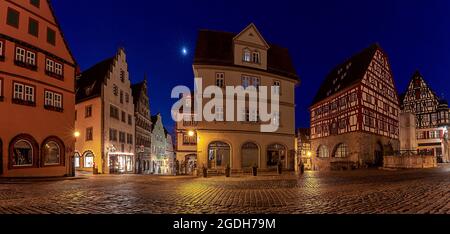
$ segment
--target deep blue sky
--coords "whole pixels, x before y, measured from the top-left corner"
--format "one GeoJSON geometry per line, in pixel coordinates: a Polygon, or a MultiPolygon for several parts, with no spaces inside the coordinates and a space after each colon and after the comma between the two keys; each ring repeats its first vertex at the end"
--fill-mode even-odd
{"type": "Polygon", "coordinates": [[[302,83],[296,90],[297,98],[296,119],[297,127],[309,126],[308,107],[325,76],[332,68],[353,54],[375,42],[379,42],[389,56],[399,93],[404,91],[413,72],[418,68],[438,95],[449,94],[450,62],[450,1],[446,0],[399,1],[391,0],[363,1],[359,0],[273,1],[248,0],[244,1],[220,0],[177,1],[107,0],[55,0],[53,4],[56,14],[72,50],[82,70],[114,54],[119,46],[123,46],[127,51],[130,75],[133,82],[140,81],[146,72],[149,76],[151,109],[152,113],[162,112],[166,126],[172,130],[174,125],[170,117],[170,109],[174,101],[170,97],[171,90],[174,86],[182,84],[192,86],[193,76],[191,63],[198,29],[211,29],[238,32],[251,22],[255,23],[264,37],[271,42],[289,48],[302,83]],[[191,54],[182,57],[181,49],[184,45],[191,54]]]}

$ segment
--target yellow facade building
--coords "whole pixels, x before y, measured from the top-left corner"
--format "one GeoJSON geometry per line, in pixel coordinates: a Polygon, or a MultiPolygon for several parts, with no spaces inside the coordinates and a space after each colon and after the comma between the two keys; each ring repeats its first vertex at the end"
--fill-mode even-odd
{"type": "MultiPolygon", "coordinates": [[[[294,89],[300,82],[287,49],[266,42],[254,24],[251,24],[238,34],[205,30],[199,31],[193,67],[195,78],[202,78],[202,87],[217,86],[224,91],[227,86],[235,87],[240,86],[246,87],[253,86],[257,89],[261,86],[267,86],[269,90],[274,85],[280,96],[280,105],[279,112],[274,115],[280,126],[277,131],[269,133],[262,133],[260,128],[262,123],[258,121],[251,121],[250,115],[258,115],[258,110],[253,113],[247,109],[234,111],[238,114],[245,114],[245,121],[215,121],[211,122],[203,121],[184,121],[178,122],[176,127],[177,141],[176,149],[177,157],[182,173],[192,173],[195,169],[208,168],[211,173],[223,173],[228,164],[234,173],[250,170],[253,166],[257,166],[260,170],[270,170],[276,168],[279,162],[287,169],[294,169],[295,163],[295,94],[294,89]]],[[[227,107],[215,107],[215,115],[226,115],[227,107]]],[[[203,106],[211,99],[203,98],[203,106]]]]}

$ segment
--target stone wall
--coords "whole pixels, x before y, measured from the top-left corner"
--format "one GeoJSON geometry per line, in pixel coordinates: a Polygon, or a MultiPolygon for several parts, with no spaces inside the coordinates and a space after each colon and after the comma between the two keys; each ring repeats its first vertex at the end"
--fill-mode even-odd
{"type": "MultiPolygon", "coordinates": [[[[345,134],[316,139],[312,140],[313,164],[313,170],[327,171],[328,170],[337,170],[339,165],[342,165],[343,169],[361,168],[362,167],[372,166],[377,163],[375,151],[380,148],[383,153],[390,151],[389,146],[390,145],[394,151],[399,149],[399,142],[398,140],[373,134],[362,132],[354,132],[345,134]],[[334,152],[337,146],[342,143],[346,144],[348,147],[348,157],[344,158],[334,158],[334,152]],[[317,151],[320,145],[324,145],[328,148],[329,154],[329,158],[321,158],[317,157],[317,151]]],[[[382,163],[378,166],[382,166],[382,163]]]]}
{"type": "Polygon", "coordinates": [[[432,156],[425,156],[414,155],[410,156],[385,156],[384,159],[384,167],[387,168],[401,168],[408,169],[429,168],[433,168],[437,167],[437,164],[436,157],[432,156]]]}

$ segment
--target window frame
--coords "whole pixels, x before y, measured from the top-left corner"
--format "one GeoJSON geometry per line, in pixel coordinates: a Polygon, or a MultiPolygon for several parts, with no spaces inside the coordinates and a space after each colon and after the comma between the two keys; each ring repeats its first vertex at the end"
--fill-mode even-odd
{"type": "Polygon", "coordinates": [[[85,108],[85,118],[89,118],[92,117],[93,107],[92,105],[86,105],[85,108]]]}
{"type": "Polygon", "coordinates": [[[56,46],[56,30],[54,30],[49,27],[47,27],[47,36],[46,40],[48,44],[55,46],[56,46]],[[49,39],[51,39],[51,37],[49,36],[53,35],[53,41],[49,39]]]}
{"type": "Polygon", "coordinates": [[[6,20],[6,24],[17,29],[19,28],[20,24],[20,12],[12,8],[8,7],[6,20]],[[17,17],[17,23],[13,25],[12,23],[11,25],[10,19],[10,15],[11,17],[10,13],[15,13],[17,17]]]}
{"type": "Polygon", "coordinates": [[[215,77],[216,75],[215,81],[215,85],[220,88],[225,88],[225,73],[221,72],[216,72],[215,77]],[[220,80],[220,85],[219,83],[220,80]]]}
{"type": "Polygon", "coordinates": [[[30,0],[30,4],[38,8],[40,8],[40,0],[30,0]]]}
{"type": "Polygon", "coordinates": [[[4,79],[0,77],[0,101],[1,103],[4,99],[4,79]]]}
{"type": "Polygon", "coordinates": [[[28,34],[36,37],[39,37],[39,21],[34,19],[30,17],[29,16],[28,27],[28,34]],[[36,28],[34,29],[36,30],[35,34],[33,34],[31,26],[32,26],[32,23],[35,23],[36,28]]]}
{"type": "Polygon", "coordinates": [[[57,137],[53,136],[46,138],[43,142],[41,148],[41,166],[44,167],[55,167],[64,166],[65,164],[65,146],[63,141],[57,137]],[[51,142],[56,143],[58,146],[60,153],[59,159],[59,163],[46,163],[46,155],[44,154],[46,144],[50,143],[51,142]]]}
{"type": "Polygon", "coordinates": [[[36,86],[16,81],[13,81],[12,90],[12,103],[17,104],[29,106],[36,106],[36,86]],[[20,98],[16,98],[16,85],[22,88],[20,98]],[[27,88],[32,90],[33,91],[31,95],[27,93],[27,88]],[[27,98],[31,98],[31,100],[27,100],[27,98]]]}
{"type": "Polygon", "coordinates": [[[48,110],[59,112],[63,112],[64,108],[63,94],[59,92],[57,92],[47,89],[45,89],[44,92],[44,108],[48,110]],[[51,105],[47,104],[47,94],[51,94],[51,105]],[[57,103],[57,99],[58,95],[60,98],[59,102],[60,104],[58,107],[57,103]]]}
{"type": "Polygon", "coordinates": [[[11,140],[11,141],[9,145],[8,156],[8,166],[9,170],[36,168],[39,166],[38,159],[39,161],[39,145],[36,141],[31,135],[25,134],[21,134],[16,136],[11,140]],[[31,147],[32,153],[32,162],[31,164],[23,165],[13,165],[14,158],[14,145],[21,141],[25,141],[28,142],[31,147]]]}
{"type": "Polygon", "coordinates": [[[26,47],[22,46],[16,44],[15,49],[14,60],[14,64],[18,66],[22,67],[35,71],[37,71],[38,57],[38,53],[35,51],[26,47]],[[32,56],[29,55],[34,55],[32,56]]]}
{"type": "Polygon", "coordinates": [[[45,74],[49,76],[60,80],[64,80],[64,63],[62,63],[56,60],[49,57],[46,57],[45,60],[45,74]]]}
{"type": "Polygon", "coordinates": [[[0,61],[4,61],[5,57],[6,46],[6,42],[5,40],[0,38],[0,61]]]}
{"type": "Polygon", "coordinates": [[[86,128],[85,136],[85,140],[86,142],[91,141],[93,141],[93,127],[90,127],[86,128]],[[88,134],[89,133],[91,134],[88,134]]]}

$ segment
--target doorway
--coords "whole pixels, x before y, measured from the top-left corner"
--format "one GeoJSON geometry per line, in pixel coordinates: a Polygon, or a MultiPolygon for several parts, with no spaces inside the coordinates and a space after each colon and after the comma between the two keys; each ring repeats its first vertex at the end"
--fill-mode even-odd
{"type": "Polygon", "coordinates": [[[380,142],[377,142],[376,147],[375,145],[374,158],[374,167],[382,167],[383,165],[383,158],[384,156],[383,151],[383,147],[380,142]]]}

